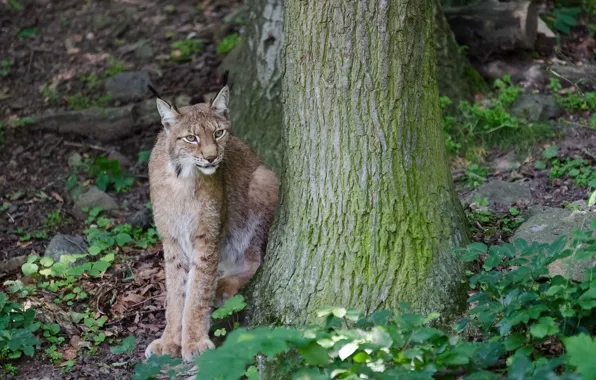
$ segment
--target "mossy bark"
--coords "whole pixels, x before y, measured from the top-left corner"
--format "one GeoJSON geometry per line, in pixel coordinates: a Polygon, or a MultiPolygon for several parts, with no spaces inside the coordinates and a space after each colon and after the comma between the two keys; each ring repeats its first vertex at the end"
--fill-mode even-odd
{"type": "Polygon", "coordinates": [[[474,94],[480,92],[485,92],[487,88],[485,81],[471,64],[468,59],[463,49],[458,45],[441,7],[437,0],[434,7],[436,25],[435,26],[437,57],[437,75],[439,91],[440,95],[449,97],[453,102],[455,109],[461,100],[471,100],[474,94]]]}
{"type": "Polygon", "coordinates": [[[281,152],[279,148],[281,141],[282,108],[281,99],[281,53],[283,42],[282,18],[283,12],[283,0],[248,0],[246,6],[247,18],[246,31],[242,36],[242,45],[224,63],[225,68],[229,68],[233,82],[230,104],[233,133],[248,143],[272,169],[279,173],[281,160],[281,152]]]}
{"type": "Polygon", "coordinates": [[[252,284],[251,319],[253,323],[303,324],[315,320],[317,308],[332,305],[357,308],[368,313],[380,308],[396,308],[404,300],[421,312],[438,311],[448,317],[465,305],[465,292],[462,287],[463,267],[447,248],[468,242],[467,228],[461,206],[455,194],[446,159],[437,88],[433,0],[380,2],[329,0],[285,0],[285,73],[282,87],[284,110],[282,137],[283,160],[281,205],[263,265],[252,284]]]}

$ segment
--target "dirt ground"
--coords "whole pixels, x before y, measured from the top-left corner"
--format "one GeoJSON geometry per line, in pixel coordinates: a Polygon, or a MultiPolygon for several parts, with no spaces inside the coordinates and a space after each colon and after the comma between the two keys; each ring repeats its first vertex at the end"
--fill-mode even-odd
{"type": "MultiPolygon", "coordinates": [[[[222,20],[238,10],[241,0],[168,1],[132,0],[107,1],[41,0],[21,1],[24,10],[7,9],[6,0],[0,3],[0,58],[13,61],[9,75],[0,78],[0,119],[9,120],[38,115],[47,110],[65,110],[67,97],[79,93],[91,97],[104,95],[103,85],[92,90],[80,77],[110,69],[110,57],[123,61],[127,71],[149,71],[154,86],[165,96],[188,95],[193,103],[203,101],[203,96],[220,88],[220,79],[215,71],[222,59],[216,53],[216,42],[239,27],[222,20]],[[186,63],[169,60],[173,41],[182,39],[194,32],[203,40],[203,52],[186,63]],[[141,59],[134,53],[141,41],[150,41],[153,49],[152,55],[141,59]],[[57,96],[54,100],[41,90],[43,85],[54,90],[57,96]],[[34,28],[39,32],[35,35],[22,37],[23,32],[34,28]]],[[[110,194],[121,207],[119,221],[144,208],[149,199],[146,163],[137,163],[138,152],[151,149],[160,126],[156,123],[125,139],[108,143],[72,135],[43,132],[24,125],[16,127],[7,122],[0,148],[0,262],[23,255],[42,254],[54,233],[81,235],[85,226],[72,212],[72,200],[64,187],[70,172],[68,159],[74,152],[84,157],[97,157],[115,149],[132,163],[128,170],[135,178],[134,186],[126,192],[110,194]],[[23,232],[41,230],[48,213],[59,211],[64,221],[57,230],[48,231],[48,236],[22,241],[23,232]]],[[[105,330],[116,340],[131,334],[137,337],[136,349],[132,354],[112,355],[108,342],[99,346],[96,354],[74,349],[75,341],[60,349],[65,358],[76,358],[76,364],[68,371],[51,363],[41,354],[15,362],[19,373],[15,376],[0,371],[0,377],[11,379],[102,379],[128,378],[137,362],[143,358],[143,349],[164,327],[164,276],[161,264],[161,247],[159,243],[147,249],[127,249],[102,279],[85,281],[83,285],[90,295],[89,307],[95,314],[108,316],[105,330]]],[[[520,168],[492,172],[490,176],[504,180],[529,182],[534,204],[560,207],[577,200],[585,200],[589,192],[568,181],[550,182],[548,177],[534,169],[534,162],[544,147],[553,141],[546,141],[522,159],[520,168]]],[[[596,165],[596,130],[572,127],[564,128],[557,127],[558,143],[566,148],[568,157],[584,157],[596,165]]],[[[38,294],[41,299],[50,300],[57,295],[43,291],[38,294]]],[[[489,162],[506,153],[495,150],[488,157],[489,162]]],[[[459,185],[463,198],[470,190],[459,185]]]]}

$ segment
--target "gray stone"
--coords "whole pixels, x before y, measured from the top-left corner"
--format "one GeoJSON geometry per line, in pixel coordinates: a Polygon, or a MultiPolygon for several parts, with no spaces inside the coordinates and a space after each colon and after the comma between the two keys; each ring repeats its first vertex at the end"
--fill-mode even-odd
{"type": "Polygon", "coordinates": [[[526,93],[522,93],[517,99],[512,106],[511,112],[514,116],[531,121],[537,122],[538,121],[546,121],[550,119],[556,119],[562,114],[563,110],[553,97],[549,95],[526,93]]]}
{"type": "Polygon", "coordinates": [[[509,206],[519,201],[526,202],[531,201],[531,192],[528,184],[521,182],[507,182],[496,180],[492,180],[480,186],[477,190],[470,194],[467,200],[470,204],[480,198],[488,198],[489,205],[499,204],[500,205],[509,206]]]}
{"type": "Polygon", "coordinates": [[[146,72],[122,72],[109,79],[106,83],[106,89],[113,99],[121,101],[128,101],[140,98],[148,94],[148,90],[147,85],[151,84],[151,80],[149,74],[146,72]]]}
{"type": "MultiPolygon", "coordinates": [[[[517,239],[521,239],[531,242],[550,244],[562,236],[570,236],[573,230],[578,229],[584,229],[590,226],[592,219],[596,218],[596,213],[590,212],[572,211],[559,208],[545,207],[541,209],[534,209],[531,214],[532,216],[518,228],[515,235],[509,240],[513,242],[517,239]]],[[[581,262],[571,262],[566,259],[554,261],[549,267],[549,271],[552,276],[559,275],[578,281],[583,279],[585,269],[595,266],[596,260],[581,262]]]]}
{"type": "Polygon", "coordinates": [[[41,129],[63,134],[73,133],[82,136],[103,141],[108,141],[117,140],[121,138],[132,134],[141,128],[141,126],[134,117],[133,106],[128,105],[123,107],[101,108],[95,107],[83,110],[69,111],[51,111],[36,117],[38,122],[34,125],[30,126],[30,130],[37,130],[41,129]]]}
{"type": "MultiPolygon", "coordinates": [[[[60,262],[60,258],[65,255],[87,254],[87,245],[83,238],[79,236],[73,236],[69,235],[57,234],[52,239],[44,252],[44,256],[51,256],[55,262],[60,262]]],[[[77,265],[85,261],[85,258],[80,258],[75,263],[71,263],[71,265],[77,265]]]]}
{"type": "Polygon", "coordinates": [[[80,154],[75,152],[76,153],[71,154],[68,159],[68,164],[69,168],[74,168],[79,166],[82,162],[82,158],[80,154]]]}
{"type": "Polygon", "coordinates": [[[82,219],[86,218],[86,213],[82,210],[85,208],[92,209],[97,207],[101,207],[105,211],[113,210],[118,208],[118,204],[114,200],[114,199],[104,192],[100,190],[95,186],[90,186],[87,190],[79,195],[76,199],[73,208],[73,212],[78,218],[82,219]]]}
{"type": "Polygon", "coordinates": [[[132,166],[133,165],[131,161],[125,156],[121,153],[115,150],[111,150],[113,151],[110,151],[107,157],[107,159],[111,160],[115,160],[118,161],[120,167],[123,168],[128,168],[132,166]]]}
{"type": "Polygon", "coordinates": [[[154,53],[152,44],[148,42],[146,42],[136,47],[135,51],[134,52],[136,57],[139,58],[149,58],[153,57],[154,53]]]}
{"type": "Polygon", "coordinates": [[[498,171],[504,171],[519,168],[521,165],[519,161],[515,156],[515,152],[511,151],[504,155],[499,156],[492,160],[490,165],[494,169],[498,171]]]}
{"type": "Polygon", "coordinates": [[[140,227],[144,229],[149,227],[151,223],[151,218],[149,210],[139,210],[130,215],[126,217],[125,222],[133,227],[140,227]]]}

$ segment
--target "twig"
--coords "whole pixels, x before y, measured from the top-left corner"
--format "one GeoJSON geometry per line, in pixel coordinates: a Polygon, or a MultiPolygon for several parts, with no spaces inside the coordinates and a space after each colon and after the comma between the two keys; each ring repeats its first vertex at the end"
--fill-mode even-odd
{"type": "Polygon", "coordinates": [[[15,222],[12,216],[7,212],[6,214],[10,219],[12,223],[16,223],[15,222]]]}
{"type": "Polygon", "coordinates": [[[64,141],[64,145],[69,146],[85,148],[89,148],[101,151],[108,153],[112,151],[112,149],[105,148],[97,145],[88,144],[80,143],[69,141],[64,141]]]}
{"type": "Polygon", "coordinates": [[[34,51],[32,48],[30,51],[30,56],[28,66],[26,73],[27,75],[30,72],[33,60],[34,51]]]}

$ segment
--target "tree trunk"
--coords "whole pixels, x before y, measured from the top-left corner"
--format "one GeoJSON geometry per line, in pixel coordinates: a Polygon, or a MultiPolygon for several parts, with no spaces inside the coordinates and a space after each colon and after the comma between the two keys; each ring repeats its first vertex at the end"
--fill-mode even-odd
{"type": "Polygon", "coordinates": [[[272,169],[279,173],[281,160],[281,151],[279,147],[281,140],[282,109],[281,100],[281,51],[283,43],[282,23],[283,5],[283,0],[249,0],[246,7],[248,13],[247,17],[246,32],[242,37],[243,41],[242,46],[231,56],[226,59],[223,66],[230,69],[232,85],[231,105],[232,125],[234,134],[248,143],[264,160],[272,169]]]}
{"type": "Polygon", "coordinates": [[[434,7],[435,31],[435,35],[437,54],[437,76],[439,92],[440,95],[449,97],[452,101],[453,105],[451,110],[455,109],[461,100],[471,100],[474,94],[479,92],[482,93],[486,91],[487,87],[483,78],[471,64],[468,59],[463,49],[458,45],[440,5],[437,0],[434,7]]]}
{"type": "MultiPolygon", "coordinates": [[[[283,42],[282,23],[283,0],[247,0],[246,7],[248,12],[246,29],[242,37],[242,47],[232,52],[225,60],[221,70],[230,69],[232,86],[231,104],[234,133],[251,145],[276,172],[280,173],[281,155],[281,130],[282,116],[281,93],[281,50],[283,42]]],[[[456,106],[461,99],[471,99],[474,93],[486,91],[486,85],[481,77],[469,62],[466,56],[457,44],[437,0],[434,5],[436,22],[439,93],[452,99],[456,106]]]]}
{"type": "Polygon", "coordinates": [[[465,306],[465,290],[462,286],[463,266],[447,249],[469,241],[465,219],[452,184],[445,154],[436,78],[433,1],[390,0],[386,2],[327,0],[285,0],[285,71],[282,89],[284,109],[282,137],[283,161],[281,206],[263,265],[252,285],[251,315],[253,323],[302,324],[316,319],[316,309],[331,305],[357,308],[368,313],[380,308],[396,309],[401,301],[408,301],[414,309],[423,312],[437,311],[448,317],[465,306]]]}

